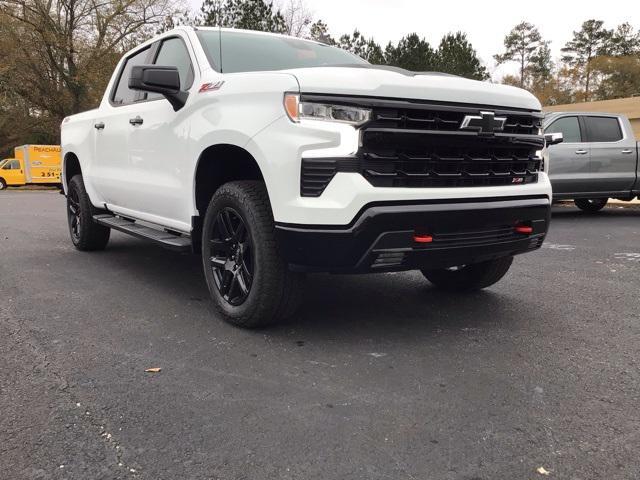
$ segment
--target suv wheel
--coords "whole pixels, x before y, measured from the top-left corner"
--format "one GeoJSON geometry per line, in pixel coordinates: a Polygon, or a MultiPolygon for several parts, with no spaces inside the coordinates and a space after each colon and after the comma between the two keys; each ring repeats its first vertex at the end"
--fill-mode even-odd
{"type": "Polygon", "coordinates": [[[83,182],[81,175],[75,175],[69,183],[67,197],[67,214],[69,230],[72,242],[78,250],[85,251],[103,250],[106,246],[109,240],[110,234],[110,228],[98,224],[93,221],[93,215],[95,210],[90,201],[83,182]]]}
{"type": "Polygon", "coordinates": [[[220,187],[211,200],[204,219],[202,243],[202,255],[205,278],[211,295],[217,308],[228,322],[237,326],[251,328],[269,325],[292,315],[301,298],[303,276],[290,271],[280,253],[275,237],[274,222],[266,189],[263,183],[258,181],[234,181],[220,187]]]}
{"type": "Polygon", "coordinates": [[[493,260],[472,264],[441,269],[426,270],[422,270],[423,275],[435,286],[444,290],[463,292],[473,291],[485,288],[490,286],[502,279],[509,269],[513,261],[513,257],[509,256],[493,260]]]}
{"type": "Polygon", "coordinates": [[[609,199],[607,198],[596,198],[592,199],[578,199],[574,200],[575,205],[580,209],[584,211],[593,213],[599,211],[604,208],[607,203],[609,199]]]}

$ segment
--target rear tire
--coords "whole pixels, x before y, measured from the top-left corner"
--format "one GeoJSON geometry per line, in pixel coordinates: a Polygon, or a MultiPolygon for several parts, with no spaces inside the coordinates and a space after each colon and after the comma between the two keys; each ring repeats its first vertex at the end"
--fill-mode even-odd
{"type": "Polygon", "coordinates": [[[239,327],[254,328],[273,324],[292,315],[301,301],[304,275],[290,271],[276,243],[274,221],[267,192],[263,183],[258,181],[235,181],[222,185],[213,195],[205,215],[202,238],[202,256],[205,279],[215,306],[227,322],[239,327]]]}
{"type": "Polygon", "coordinates": [[[490,286],[502,279],[509,269],[513,261],[513,257],[509,256],[493,260],[457,267],[453,267],[444,269],[422,270],[423,275],[436,287],[444,290],[456,292],[467,292],[479,290],[490,286]]]}
{"type": "Polygon", "coordinates": [[[77,249],[83,251],[90,251],[103,250],[106,246],[110,237],[110,228],[98,224],[93,220],[93,216],[96,210],[92,205],[84,185],[83,180],[81,175],[75,175],[70,181],[67,196],[67,214],[69,230],[72,242],[77,249]]]}
{"type": "Polygon", "coordinates": [[[591,199],[575,199],[574,202],[577,207],[582,210],[587,212],[594,213],[599,211],[603,209],[606,205],[609,199],[607,198],[595,198],[591,199]]]}

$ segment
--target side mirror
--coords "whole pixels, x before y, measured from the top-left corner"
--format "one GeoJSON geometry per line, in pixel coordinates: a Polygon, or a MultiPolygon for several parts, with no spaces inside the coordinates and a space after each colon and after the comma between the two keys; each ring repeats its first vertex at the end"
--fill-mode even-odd
{"type": "Polygon", "coordinates": [[[548,147],[552,145],[558,144],[563,142],[563,133],[559,132],[555,133],[549,133],[544,135],[545,141],[546,146],[548,147]]]}
{"type": "Polygon", "coordinates": [[[183,107],[188,97],[188,93],[180,90],[180,76],[177,68],[173,66],[143,65],[137,65],[132,67],[128,83],[130,89],[161,94],[170,102],[175,112],[183,107]]]}

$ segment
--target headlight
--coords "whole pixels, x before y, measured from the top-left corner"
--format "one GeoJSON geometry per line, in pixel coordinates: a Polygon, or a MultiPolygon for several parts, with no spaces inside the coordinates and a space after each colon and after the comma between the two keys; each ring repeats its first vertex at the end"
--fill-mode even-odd
{"type": "Polygon", "coordinates": [[[356,126],[360,125],[370,120],[371,116],[371,110],[364,108],[340,105],[306,102],[300,102],[299,95],[295,94],[285,94],[284,101],[285,110],[292,121],[298,122],[302,119],[330,121],[344,123],[356,126]]]}

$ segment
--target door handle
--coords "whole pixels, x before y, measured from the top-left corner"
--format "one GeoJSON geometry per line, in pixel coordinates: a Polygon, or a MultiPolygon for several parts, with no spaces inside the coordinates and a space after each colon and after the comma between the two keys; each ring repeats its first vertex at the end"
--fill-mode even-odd
{"type": "Polygon", "coordinates": [[[583,155],[588,153],[588,151],[583,149],[579,149],[574,152],[579,155],[583,155]]]}
{"type": "Polygon", "coordinates": [[[143,124],[143,120],[140,116],[137,116],[128,120],[131,125],[139,125],[143,124]]]}
{"type": "Polygon", "coordinates": [[[105,126],[104,122],[94,123],[94,128],[98,129],[96,130],[101,130],[105,128],[105,126]]]}
{"type": "Polygon", "coordinates": [[[629,154],[633,153],[633,150],[629,149],[626,149],[621,151],[622,154],[629,154]]]}

